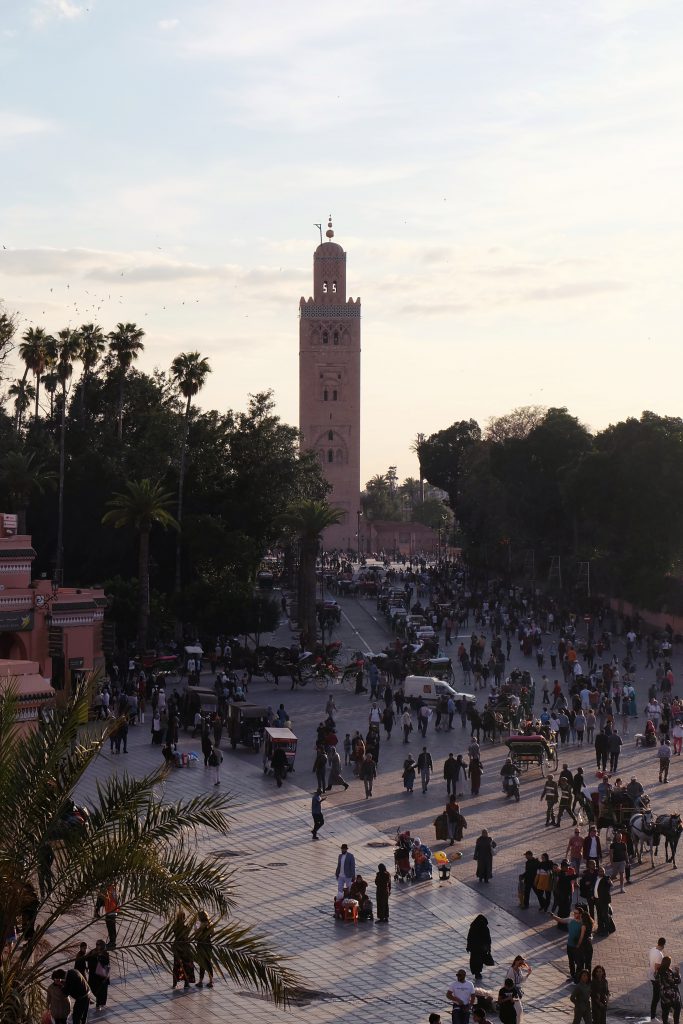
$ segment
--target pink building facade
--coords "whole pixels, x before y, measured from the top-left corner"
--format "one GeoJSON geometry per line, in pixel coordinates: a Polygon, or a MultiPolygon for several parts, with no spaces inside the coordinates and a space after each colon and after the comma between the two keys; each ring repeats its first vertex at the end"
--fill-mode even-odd
{"type": "MultiPolygon", "coordinates": [[[[15,515],[0,514],[0,662],[29,662],[38,667],[33,674],[51,682],[58,695],[68,693],[77,676],[105,667],[102,646],[102,629],[106,599],[102,589],[59,587],[49,579],[31,579],[31,568],[36,555],[30,536],[17,534],[17,520],[15,515]]],[[[9,672],[5,664],[5,676],[9,672]]]]}
{"type": "Polygon", "coordinates": [[[302,447],[314,450],[319,457],[324,474],[333,489],[328,497],[330,504],[344,510],[342,523],[327,529],[323,539],[325,549],[358,549],[358,514],[360,507],[360,345],[361,311],[360,299],[346,298],[346,252],[334,240],[331,219],[326,233],[327,240],[319,245],[314,254],[313,281],[313,297],[300,300],[299,398],[299,424],[302,437],[302,447]]]}

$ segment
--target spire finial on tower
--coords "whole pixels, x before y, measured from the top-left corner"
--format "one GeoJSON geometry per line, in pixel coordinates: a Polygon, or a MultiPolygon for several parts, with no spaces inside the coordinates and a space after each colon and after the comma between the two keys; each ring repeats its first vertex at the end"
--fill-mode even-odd
{"type": "Polygon", "coordinates": [[[326,237],[331,240],[334,236],[334,231],[332,227],[332,218],[330,213],[328,224],[328,228],[326,232],[326,237]]]}

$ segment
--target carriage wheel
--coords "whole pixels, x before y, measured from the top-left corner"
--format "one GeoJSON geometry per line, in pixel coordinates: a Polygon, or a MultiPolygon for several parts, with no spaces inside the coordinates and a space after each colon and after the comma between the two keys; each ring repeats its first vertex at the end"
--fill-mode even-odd
{"type": "Polygon", "coordinates": [[[606,844],[611,844],[613,841],[615,836],[616,830],[614,826],[610,824],[606,828],[605,836],[605,840],[606,844]]]}
{"type": "Polygon", "coordinates": [[[348,692],[353,693],[355,689],[356,682],[354,673],[345,673],[342,679],[342,685],[344,689],[348,692]]]}
{"type": "Polygon", "coordinates": [[[549,766],[552,771],[556,771],[558,768],[558,755],[556,747],[552,754],[549,758],[549,766]]]}
{"type": "Polygon", "coordinates": [[[317,690],[322,690],[327,689],[328,681],[326,676],[315,676],[315,685],[317,690]]]}
{"type": "Polygon", "coordinates": [[[542,753],[540,761],[540,768],[542,776],[545,777],[548,773],[550,769],[550,765],[548,757],[545,753],[542,753]]]}

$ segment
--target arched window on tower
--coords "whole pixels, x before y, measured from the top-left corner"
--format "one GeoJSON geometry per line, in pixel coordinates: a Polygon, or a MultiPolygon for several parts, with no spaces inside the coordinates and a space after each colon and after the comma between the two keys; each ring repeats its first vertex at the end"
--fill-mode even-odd
{"type": "Polygon", "coordinates": [[[341,449],[337,449],[335,455],[336,462],[340,464],[343,462],[343,453],[341,449]]]}
{"type": "Polygon", "coordinates": [[[333,463],[334,459],[334,453],[332,449],[329,449],[327,455],[327,459],[328,463],[333,463]]]}
{"type": "Polygon", "coordinates": [[[328,401],[328,390],[326,389],[324,389],[323,394],[323,399],[325,402],[328,401]]]}
{"type": "Polygon", "coordinates": [[[334,281],[332,283],[332,293],[336,293],[337,291],[337,283],[338,282],[334,281]]]}
{"type": "Polygon", "coordinates": [[[328,333],[327,331],[323,331],[322,336],[322,342],[324,345],[328,344],[329,338],[328,333]]]}
{"type": "Polygon", "coordinates": [[[322,289],[323,294],[327,294],[328,290],[328,282],[323,280],[322,289]]]}
{"type": "Polygon", "coordinates": [[[338,395],[338,393],[336,389],[334,389],[332,395],[332,399],[333,401],[337,401],[338,395]]]}
{"type": "Polygon", "coordinates": [[[334,331],[333,336],[333,344],[338,346],[339,342],[339,333],[338,331],[334,331]]]}
{"type": "Polygon", "coordinates": [[[331,429],[328,433],[328,440],[331,441],[333,440],[334,436],[334,434],[332,430],[331,429]]]}

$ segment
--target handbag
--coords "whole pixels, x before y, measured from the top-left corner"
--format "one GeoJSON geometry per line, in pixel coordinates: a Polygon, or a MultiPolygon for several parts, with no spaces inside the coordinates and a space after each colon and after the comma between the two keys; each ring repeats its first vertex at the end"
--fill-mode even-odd
{"type": "Polygon", "coordinates": [[[487,966],[494,966],[495,962],[489,950],[483,954],[483,964],[487,966]]]}
{"type": "Polygon", "coordinates": [[[98,961],[95,971],[96,976],[104,979],[108,979],[110,975],[110,968],[102,963],[98,961]]]}

